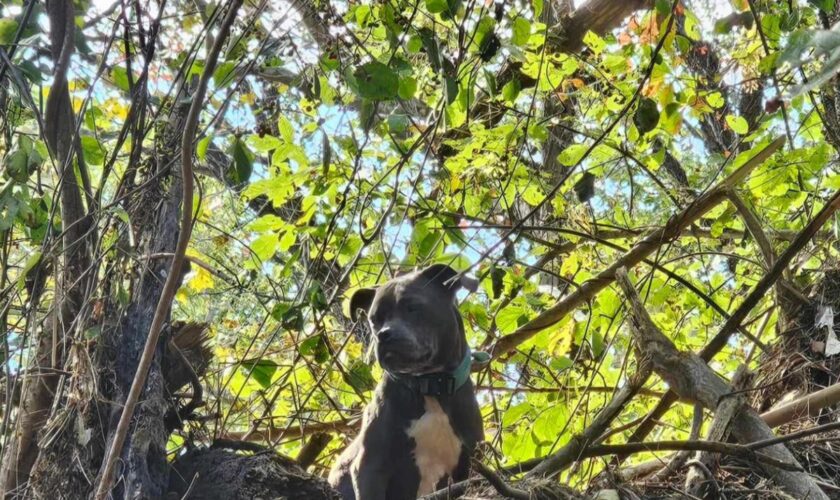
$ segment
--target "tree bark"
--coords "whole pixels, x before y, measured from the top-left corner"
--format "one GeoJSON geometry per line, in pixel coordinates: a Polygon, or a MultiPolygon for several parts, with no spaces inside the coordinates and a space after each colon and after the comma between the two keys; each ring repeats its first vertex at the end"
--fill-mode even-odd
{"type": "MultiPolygon", "coordinates": [[[[87,216],[74,169],[73,154],[77,136],[74,116],[68,88],[67,74],[74,47],[75,23],[73,4],[71,0],[48,0],[46,6],[50,27],[51,54],[55,65],[53,73],[54,79],[47,101],[44,120],[46,141],[60,182],[59,193],[62,229],[59,262],[54,268],[56,272],[55,297],[51,315],[44,328],[35,333],[35,355],[28,369],[31,375],[24,378],[15,430],[4,452],[2,468],[0,472],[0,491],[9,497],[18,494],[28,481],[30,472],[38,455],[38,433],[47,421],[60,377],[55,370],[62,370],[66,359],[68,343],[74,329],[80,330],[77,319],[85,301],[90,270],[90,251],[88,243],[92,237],[90,220],[87,216]]],[[[77,158],[80,176],[86,175],[83,159],[80,153],[77,158]]]]}
{"type": "MultiPolygon", "coordinates": [[[[706,365],[705,361],[695,354],[678,351],[672,342],[654,325],[630,280],[625,269],[621,268],[615,273],[618,282],[629,302],[633,333],[638,351],[646,362],[650,362],[653,370],[668,383],[671,388],[681,399],[702,405],[707,409],[716,410],[724,399],[730,397],[734,391],[706,365]]],[[[787,492],[797,498],[824,499],[829,498],[807,473],[785,470],[763,463],[760,466],[764,475],[775,482],[787,492]]],[[[775,438],[773,432],[753,409],[742,404],[731,420],[731,434],[743,444],[775,438]]],[[[797,460],[783,444],[766,447],[762,453],[777,461],[799,467],[797,460]]]]}

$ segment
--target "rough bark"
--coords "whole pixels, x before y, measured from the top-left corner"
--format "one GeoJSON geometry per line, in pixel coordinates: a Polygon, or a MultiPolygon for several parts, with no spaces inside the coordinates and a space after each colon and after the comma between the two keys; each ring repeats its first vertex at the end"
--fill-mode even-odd
{"type": "MultiPolygon", "coordinates": [[[[63,368],[66,355],[67,341],[78,326],[77,319],[84,302],[90,268],[89,240],[91,235],[90,220],[86,215],[79,185],[74,170],[73,154],[76,141],[75,119],[68,89],[67,74],[74,45],[75,22],[73,4],[68,0],[49,0],[46,5],[50,26],[51,55],[55,63],[53,84],[47,100],[44,120],[45,137],[60,184],[59,192],[62,227],[59,264],[55,266],[56,272],[55,298],[51,315],[44,328],[36,333],[36,353],[28,370],[32,375],[25,378],[21,392],[21,400],[14,434],[4,452],[2,469],[0,473],[0,491],[9,496],[17,494],[27,481],[38,454],[38,433],[47,420],[60,377],[54,370],[63,368]]],[[[81,154],[77,163],[81,176],[86,175],[81,154]]]]}
{"type": "Polygon", "coordinates": [[[271,451],[259,452],[249,456],[222,449],[214,448],[192,450],[178,459],[173,465],[168,498],[176,499],[183,498],[189,493],[189,498],[212,500],[249,500],[255,498],[282,498],[290,500],[336,500],[341,497],[322,479],[309,475],[292,460],[275,454],[271,451]]]}
{"type": "MultiPolygon", "coordinates": [[[[731,396],[733,389],[708,367],[705,361],[696,354],[681,352],[674,345],[653,323],[623,267],[616,272],[617,280],[629,302],[633,333],[637,348],[659,376],[663,378],[681,399],[702,405],[709,410],[716,410],[723,400],[731,396]]],[[[827,499],[827,496],[807,473],[785,470],[763,463],[759,465],[764,475],[774,481],[788,493],[798,498],[827,499]]],[[[742,445],[775,437],[770,428],[752,408],[742,404],[731,420],[731,433],[742,445]]],[[[798,467],[798,462],[791,452],[782,443],[765,448],[762,453],[775,460],[798,467]]]]}

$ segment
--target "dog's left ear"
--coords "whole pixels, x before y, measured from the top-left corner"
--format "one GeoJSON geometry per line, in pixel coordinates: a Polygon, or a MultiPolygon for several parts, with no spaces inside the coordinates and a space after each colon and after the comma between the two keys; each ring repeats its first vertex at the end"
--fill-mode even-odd
{"type": "Polygon", "coordinates": [[[421,271],[420,276],[428,280],[428,282],[437,284],[454,293],[460,288],[464,288],[472,292],[476,291],[479,283],[478,280],[461,275],[451,267],[445,264],[434,264],[421,271]]]}
{"type": "Polygon", "coordinates": [[[360,309],[366,312],[370,309],[376,293],[376,289],[372,288],[362,288],[355,291],[351,297],[349,307],[350,316],[352,321],[355,322],[358,320],[358,312],[360,309]]]}

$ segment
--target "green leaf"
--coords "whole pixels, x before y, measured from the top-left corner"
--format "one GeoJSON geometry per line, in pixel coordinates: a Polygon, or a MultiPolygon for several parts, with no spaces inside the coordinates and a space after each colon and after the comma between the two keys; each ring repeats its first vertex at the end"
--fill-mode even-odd
{"type": "Polygon", "coordinates": [[[372,390],[376,387],[376,382],[373,377],[370,366],[360,360],[354,360],[350,366],[343,375],[344,381],[354,389],[359,392],[366,392],[372,390]]]}
{"type": "Polygon", "coordinates": [[[302,355],[313,356],[317,363],[324,363],[330,358],[329,350],[323,335],[318,334],[304,340],[299,347],[299,351],[302,355]]]}
{"type": "Polygon", "coordinates": [[[231,84],[234,80],[236,76],[234,72],[236,68],[237,64],[231,61],[226,61],[219,64],[215,70],[212,77],[215,85],[219,88],[223,88],[231,84]]]}
{"type": "Polygon", "coordinates": [[[809,0],[809,4],[810,3],[824,12],[829,13],[833,13],[835,5],[835,0],[809,0]]]}
{"type": "Polygon", "coordinates": [[[531,23],[523,17],[519,16],[513,21],[512,32],[512,43],[518,46],[525,46],[529,42],[531,31],[531,23]]]}
{"type": "Polygon", "coordinates": [[[521,90],[521,85],[518,79],[513,79],[504,85],[502,89],[502,96],[508,103],[513,104],[519,94],[521,90]]]}
{"type": "Polygon", "coordinates": [[[792,98],[810,91],[821,86],[840,71],[840,31],[832,29],[833,30],[804,30],[793,33],[790,37],[786,48],[776,60],[777,67],[787,63],[795,68],[805,63],[825,55],[827,56],[819,70],[815,75],[810,76],[807,83],[794,87],[788,91],[788,97],[792,98]]]}
{"type": "Polygon", "coordinates": [[[426,7],[429,12],[433,14],[441,14],[441,18],[447,19],[451,18],[457,11],[462,0],[426,0],[426,7]]]}
{"type": "Polygon", "coordinates": [[[233,169],[229,170],[228,175],[231,181],[235,184],[240,184],[247,183],[252,173],[253,167],[254,155],[245,143],[237,137],[233,142],[229,150],[232,160],[233,169]]]}
{"type": "Polygon", "coordinates": [[[294,128],[288,119],[284,115],[280,115],[278,119],[278,129],[283,140],[288,143],[294,143],[294,128]]]}
{"type": "Polygon", "coordinates": [[[7,154],[3,161],[4,165],[4,176],[19,183],[25,183],[29,176],[29,156],[26,151],[20,148],[16,148],[7,154]]]}
{"type": "Polygon", "coordinates": [[[121,90],[127,92],[130,90],[128,74],[126,69],[121,66],[114,66],[111,71],[111,77],[115,85],[121,90]]]}
{"type": "Polygon", "coordinates": [[[749,131],[749,126],[747,122],[743,117],[734,115],[727,115],[725,118],[726,122],[731,129],[735,132],[740,135],[746,135],[749,131]]]}
{"type": "Polygon", "coordinates": [[[373,61],[365,64],[357,68],[354,74],[358,87],[358,92],[361,97],[374,100],[390,100],[396,98],[399,92],[399,78],[397,74],[386,65],[377,61],[373,61]]]}
{"type": "Polygon", "coordinates": [[[511,304],[500,311],[496,316],[496,324],[500,332],[504,334],[508,334],[516,330],[520,323],[520,320],[527,320],[527,311],[523,306],[511,304]]]}
{"type": "Polygon", "coordinates": [[[686,10],[685,13],[685,33],[691,40],[698,41],[701,39],[700,23],[698,18],[691,12],[686,10]]]}
{"type": "Polygon", "coordinates": [[[400,99],[407,100],[413,98],[416,92],[417,88],[417,83],[415,79],[411,77],[401,78],[400,81],[398,93],[400,99]]]}
{"type": "Polygon", "coordinates": [[[597,55],[602,53],[606,47],[606,43],[604,39],[592,31],[588,31],[584,34],[582,42],[588,47],[597,55]]]}
{"type": "Polygon", "coordinates": [[[639,103],[632,120],[641,134],[645,134],[653,130],[657,126],[660,117],[660,113],[656,102],[649,98],[642,98],[639,103]]]}
{"type": "Polygon", "coordinates": [[[434,14],[443,12],[447,10],[449,6],[447,0],[426,0],[426,7],[429,12],[434,14]]]}
{"type": "Polygon", "coordinates": [[[206,153],[209,146],[212,141],[210,136],[206,136],[199,141],[196,147],[196,152],[197,158],[201,161],[206,161],[206,153]]]}
{"type": "Polygon", "coordinates": [[[265,390],[271,386],[272,377],[277,370],[278,365],[274,362],[270,360],[264,360],[251,361],[244,361],[241,366],[246,370],[246,374],[251,376],[250,377],[255,381],[265,390]]]}
{"type": "Polygon", "coordinates": [[[573,144],[568,147],[559,154],[557,159],[560,164],[566,166],[575,166],[581,159],[589,147],[583,144],[573,144]]]}
{"type": "Polygon", "coordinates": [[[92,165],[102,165],[105,157],[106,151],[95,137],[87,135],[83,135],[80,139],[85,161],[92,165]]]}
{"type": "Polygon", "coordinates": [[[277,248],[278,242],[278,238],[276,234],[272,232],[261,235],[253,240],[250,245],[250,248],[256,256],[261,262],[265,262],[273,256],[277,248]]]}
{"type": "Polygon", "coordinates": [[[722,108],[725,104],[725,100],[720,92],[710,92],[706,97],[706,102],[713,108],[718,109],[722,108]]]}
{"type": "Polygon", "coordinates": [[[14,42],[19,23],[15,19],[9,18],[2,18],[0,21],[0,46],[10,45],[14,42]]]}

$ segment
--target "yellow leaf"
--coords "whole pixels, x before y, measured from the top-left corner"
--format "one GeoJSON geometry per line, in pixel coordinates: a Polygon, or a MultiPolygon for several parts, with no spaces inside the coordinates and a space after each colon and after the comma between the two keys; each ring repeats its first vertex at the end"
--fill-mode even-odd
{"type": "Polygon", "coordinates": [[[578,261],[576,254],[571,254],[563,260],[562,266],[560,271],[561,275],[568,276],[572,276],[577,272],[579,268],[578,261]]]}
{"type": "Polygon", "coordinates": [[[205,269],[206,268],[196,266],[195,275],[188,283],[189,288],[197,292],[212,288],[214,283],[213,277],[210,272],[205,269]]]}

